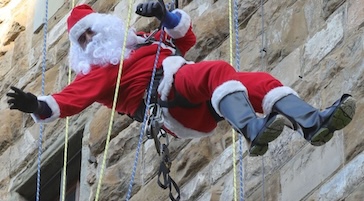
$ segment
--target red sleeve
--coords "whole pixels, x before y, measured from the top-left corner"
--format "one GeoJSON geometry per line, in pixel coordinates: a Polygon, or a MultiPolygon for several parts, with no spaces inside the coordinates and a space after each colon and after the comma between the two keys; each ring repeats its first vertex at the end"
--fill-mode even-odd
{"type": "Polygon", "coordinates": [[[184,56],[188,50],[194,46],[196,42],[196,37],[193,31],[192,32],[192,27],[191,25],[185,36],[181,38],[177,39],[174,40],[174,43],[181,53],[184,56]]]}
{"type": "Polygon", "coordinates": [[[107,72],[109,67],[103,67],[101,68],[95,67],[86,75],[78,75],[73,82],[66,87],[60,92],[52,95],[55,100],[59,106],[60,110],[60,117],[62,118],[67,116],[71,116],[79,113],[97,100],[103,97],[103,95],[109,91],[114,89],[114,84],[116,80],[111,78],[112,74],[107,72]]]}

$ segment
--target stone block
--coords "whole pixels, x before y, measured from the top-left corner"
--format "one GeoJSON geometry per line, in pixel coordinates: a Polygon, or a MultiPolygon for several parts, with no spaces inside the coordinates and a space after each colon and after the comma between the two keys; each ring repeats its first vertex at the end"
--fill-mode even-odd
{"type": "Polygon", "coordinates": [[[327,20],[327,26],[323,29],[315,34],[313,37],[308,40],[304,47],[304,66],[305,66],[304,70],[304,74],[310,72],[326,55],[330,53],[343,38],[344,36],[344,28],[343,23],[344,15],[342,11],[335,14],[327,20]]]}
{"type": "Polygon", "coordinates": [[[0,163],[4,165],[3,166],[2,170],[7,170],[5,171],[0,171],[0,181],[10,176],[10,175],[17,174],[16,171],[20,170],[27,162],[26,158],[28,161],[30,157],[34,157],[32,155],[36,149],[37,145],[37,139],[34,138],[32,134],[29,130],[26,130],[23,135],[23,137],[19,138],[14,144],[6,149],[0,156],[0,163]]]}
{"type": "MultiPolygon", "coordinates": [[[[128,3],[123,1],[119,1],[121,2],[119,3],[115,6],[113,14],[123,19],[125,24],[127,23],[128,17],[128,12],[129,10],[128,3]]],[[[135,14],[134,10],[136,9],[132,9],[132,12],[130,18],[130,25],[134,24],[140,16],[136,14],[135,14]]],[[[144,2],[140,0],[138,0],[134,2],[132,6],[134,8],[136,8],[138,4],[144,2]]],[[[146,19],[148,19],[147,17],[146,19]]]]}
{"type": "Polygon", "coordinates": [[[207,166],[197,173],[195,177],[194,177],[185,184],[181,190],[181,195],[183,195],[183,200],[192,200],[197,198],[203,192],[211,187],[211,185],[215,183],[220,179],[227,175],[231,171],[232,167],[233,149],[232,151],[233,146],[232,145],[225,149],[221,155],[216,158],[207,166]]]}
{"type": "Polygon", "coordinates": [[[301,73],[302,64],[301,63],[301,48],[297,48],[280,62],[271,72],[271,74],[281,81],[284,85],[291,86],[293,86],[296,81],[300,79],[301,73]]]}
{"type": "Polygon", "coordinates": [[[322,3],[322,11],[323,11],[322,13],[324,18],[326,19],[333,13],[334,13],[337,8],[342,4],[342,0],[323,0],[322,3]]]}
{"type": "Polygon", "coordinates": [[[353,120],[352,121],[347,127],[343,129],[344,134],[345,152],[346,160],[349,161],[351,160],[359,154],[364,151],[364,137],[362,129],[362,127],[364,120],[364,116],[360,114],[362,113],[360,112],[364,110],[364,101],[361,97],[363,96],[355,95],[353,96],[358,100],[357,102],[357,106],[356,113],[353,120]]]}
{"type": "MultiPolygon", "coordinates": [[[[105,143],[107,134],[108,132],[108,127],[110,122],[111,116],[112,111],[109,109],[105,107],[101,107],[93,116],[93,117],[90,123],[90,127],[89,132],[90,132],[90,136],[87,142],[93,155],[97,155],[97,154],[101,153],[104,148],[105,143]]],[[[113,139],[120,132],[127,127],[132,123],[132,119],[131,119],[125,115],[114,114],[114,119],[113,126],[114,130],[111,134],[111,138],[109,139],[113,139]]]]}
{"type": "Polygon", "coordinates": [[[16,39],[19,35],[19,34],[25,30],[25,26],[22,25],[17,22],[13,22],[13,23],[9,31],[5,37],[4,41],[2,45],[6,46],[7,45],[8,45],[16,39]]]}
{"type": "Polygon", "coordinates": [[[290,129],[285,129],[281,135],[274,141],[269,144],[269,148],[268,152],[264,156],[264,158],[258,157],[246,157],[244,161],[244,168],[245,176],[244,182],[246,195],[249,196],[257,189],[260,188],[263,182],[263,175],[265,179],[269,179],[281,169],[284,164],[291,160],[294,155],[298,153],[302,148],[302,147],[307,146],[307,142],[296,132],[290,129]]]}
{"type": "Polygon", "coordinates": [[[360,185],[364,178],[364,153],[361,153],[347,164],[328,181],[321,187],[317,196],[316,200],[321,201],[327,201],[325,200],[335,201],[346,200],[345,198],[360,185]]]}
{"type": "Polygon", "coordinates": [[[221,179],[218,183],[211,185],[211,187],[201,196],[196,199],[196,201],[219,201],[234,200],[235,195],[238,199],[243,198],[243,194],[240,194],[240,188],[238,182],[236,187],[234,184],[234,174],[232,170],[230,173],[221,179]]]}
{"type": "Polygon", "coordinates": [[[53,46],[61,37],[61,36],[67,32],[67,22],[66,24],[67,19],[70,14],[70,11],[69,13],[65,13],[64,17],[56,24],[54,26],[50,31],[49,29],[48,36],[48,46],[53,46]]]}
{"type": "Polygon", "coordinates": [[[349,196],[345,198],[345,201],[354,201],[363,200],[364,198],[364,182],[360,182],[362,183],[358,185],[355,189],[349,196]]]}
{"type": "Polygon", "coordinates": [[[300,200],[303,198],[324,181],[329,178],[334,172],[338,170],[343,163],[344,159],[342,154],[343,148],[342,137],[333,138],[333,139],[321,147],[307,146],[303,149],[288,162],[284,165],[280,171],[281,176],[282,200],[300,200]]]}
{"type": "Polygon", "coordinates": [[[6,78],[5,76],[10,72],[13,67],[12,64],[12,60],[14,53],[13,49],[11,48],[10,49],[7,47],[12,47],[14,46],[13,44],[6,47],[2,47],[1,49],[0,58],[0,79],[2,80],[6,78]]]}
{"type": "Polygon", "coordinates": [[[347,18],[347,29],[349,30],[353,30],[358,29],[363,26],[364,26],[364,4],[362,0],[350,0],[346,3],[348,3],[347,18]]]}
{"type": "Polygon", "coordinates": [[[264,184],[255,190],[253,194],[245,198],[247,199],[244,200],[249,201],[265,200],[268,201],[276,201],[281,200],[281,193],[280,176],[279,172],[276,172],[275,174],[270,177],[265,179],[264,184]]]}

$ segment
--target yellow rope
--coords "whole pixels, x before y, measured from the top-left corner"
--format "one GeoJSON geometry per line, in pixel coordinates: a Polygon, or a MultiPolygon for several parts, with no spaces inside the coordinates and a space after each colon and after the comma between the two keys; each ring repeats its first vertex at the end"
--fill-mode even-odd
{"type": "Polygon", "coordinates": [[[98,201],[99,197],[102,179],[106,161],[106,158],[108,150],[110,138],[111,135],[113,122],[115,111],[120,84],[121,77],[122,73],[122,69],[125,51],[126,49],[126,45],[128,32],[128,28],[130,25],[133,2],[132,0],[129,0],[129,7],[128,12],[127,23],[125,26],[124,40],[123,43],[122,51],[119,68],[116,85],[112,109],[109,125],[108,131],[103,158],[102,164],[99,177],[97,189],[95,197],[95,201],[98,201]]]}
{"type": "MultiPolygon", "coordinates": [[[[64,201],[65,201],[66,188],[67,180],[66,182],[67,176],[66,178],[67,172],[67,167],[68,149],[68,145],[69,127],[69,117],[66,117],[66,123],[65,134],[64,141],[65,139],[64,152],[63,170],[62,185],[61,200],[64,201]]],[[[68,68],[68,84],[72,83],[71,82],[71,75],[72,73],[70,65],[68,68]]],[[[74,0],[72,2],[72,9],[74,6],[74,0]]]]}
{"type": "MultiPolygon", "coordinates": [[[[230,46],[229,44],[230,50],[230,63],[233,67],[233,30],[232,7],[232,0],[229,0],[229,40],[230,46]]],[[[236,130],[232,129],[232,133],[233,159],[233,172],[234,194],[234,201],[237,201],[237,187],[236,176],[237,178],[236,171],[236,154],[235,135],[235,131],[236,130]]]]}

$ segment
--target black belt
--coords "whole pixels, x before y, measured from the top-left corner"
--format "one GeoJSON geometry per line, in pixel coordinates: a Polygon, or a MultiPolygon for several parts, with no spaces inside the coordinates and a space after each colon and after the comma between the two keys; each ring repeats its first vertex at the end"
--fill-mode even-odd
{"type": "MultiPolygon", "coordinates": [[[[158,99],[158,94],[157,90],[160,82],[163,77],[163,72],[164,74],[163,68],[160,68],[156,70],[155,76],[152,84],[152,88],[150,96],[150,104],[157,103],[159,98],[158,99]]],[[[146,92],[146,94],[139,105],[139,106],[133,115],[129,115],[130,117],[139,122],[143,122],[146,106],[146,99],[148,94],[146,92]]],[[[148,92],[149,90],[149,85],[147,89],[148,92]]]]}
{"type": "MultiPolygon", "coordinates": [[[[156,69],[156,73],[153,81],[152,88],[150,96],[150,104],[157,103],[162,107],[169,108],[175,107],[190,108],[196,107],[200,105],[202,103],[195,104],[190,102],[182,95],[175,89],[174,85],[172,85],[172,89],[170,90],[174,90],[174,96],[173,100],[167,101],[163,101],[159,98],[157,90],[164,73],[163,68],[156,69]]],[[[144,115],[146,107],[146,100],[144,99],[148,98],[145,96],[134,114],[135,115],[129,115],[130,117],[139,122],[143,122],[144,115]]],[[[212,101],[207,101],[208,107],[210,112],[213,116],[216,121],[218,122],[222,120],[223,120],[223,118],[219,116],[213,108],[211,102],[212,101]]],[[[149,90],[149,87],[146,89],[149,90]]]]}

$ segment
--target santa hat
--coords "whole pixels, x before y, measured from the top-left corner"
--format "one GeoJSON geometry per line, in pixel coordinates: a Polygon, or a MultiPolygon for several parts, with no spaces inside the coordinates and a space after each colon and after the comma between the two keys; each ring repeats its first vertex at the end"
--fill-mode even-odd
{"type": "Polygon", "coordinates": [[[83,4],[73,8],[70,15],[67,20],[67,26],[70,38],[72,42],[77,42],[78,38],[89,28],[90,28],[96,19],[100,14],[96,13],[89,5],[83,4]]]}

